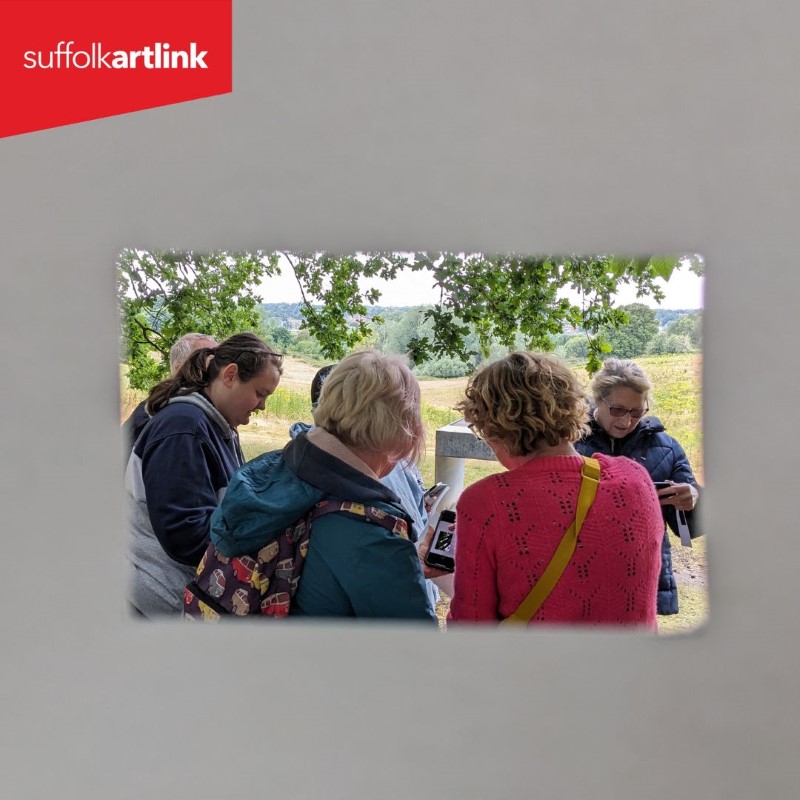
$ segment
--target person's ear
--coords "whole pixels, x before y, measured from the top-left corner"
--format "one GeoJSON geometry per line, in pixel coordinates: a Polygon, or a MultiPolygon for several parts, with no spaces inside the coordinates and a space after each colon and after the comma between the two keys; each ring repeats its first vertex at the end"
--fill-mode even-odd
{"type": "Polygon", "coordinates": [[[232,362],[225,366],[220,373],[220,376],[225,386],[230,388],[238,377],[238,365],[232,362]]]}

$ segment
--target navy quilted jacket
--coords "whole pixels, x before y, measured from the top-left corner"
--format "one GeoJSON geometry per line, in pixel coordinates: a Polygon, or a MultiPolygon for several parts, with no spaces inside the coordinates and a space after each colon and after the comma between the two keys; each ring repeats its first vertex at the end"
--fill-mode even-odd
{"type": "MultiPolygon", "coordinates": [[[[643,418],[632,432],[620,439],[611,438],[594,419],[590,420],[591,432],[574,446],[583,455],[590,456],[597,452],[613,456],[625,456],[644,466],[654,481],[670,480],[677,483],[689,483],[699,488],[686,455],[678,441],[665,432],[664,426],[657,417],[649,416],[643,418]]],[[[672,569],[671,552],[667,526],[677,533],[676,509],[672,506],[661,506],[665,522],[665,529],[662,545],[662,564],[659,578],[657,608],[659,615],[678,614],[678,592],[672,569]]],[[[700,535],[696,507],[692,512],[685,512],[692,539],[700,535]]]]}

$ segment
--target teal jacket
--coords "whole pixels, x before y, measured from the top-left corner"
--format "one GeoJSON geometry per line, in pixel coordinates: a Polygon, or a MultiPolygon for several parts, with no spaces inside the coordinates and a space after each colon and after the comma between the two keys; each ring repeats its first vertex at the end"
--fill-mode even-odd
{"type": "MultiPolygon", "coordinates": [[[[398,463],[390,473],[381,478],[381,483],[396,495],[403,510],[411,521],[411,526],[409,530],[409,537],[418,547],[427,530],[428,522],[428,516],[424,503],[424,487],[422,483],[422,478],[416,467],[405,467],[402,463],[398,463]]],[[[430,580],[426,580],[425,584],[431,605],[435,609],[440,597],[439,588],[430,580]]],[[[296,422],[289,429],[290,437],[295,438],[302,433],[307,433],[314,426],[301,422],[296,422]]]]}
{"type": "MultiPolygon", "coordinates": [[[[436,615],[430,602],[416,549],[412,542],[373,523],[345,514],[333,513],[317,519],[312,528],[309,550],[291,613],[304,616],[416,619],[436,623],[436,615]]],[[[211,540],[222,555],[232,556],[255,552],[303,515],[316,503],[323,499],[346,500],[371,505],[408,520],[399,499],[390,489],[318,447],[301,433],[282,450],[266,453],[245,464],[232,477],[224,497],[212,516],[211,540]]]]}

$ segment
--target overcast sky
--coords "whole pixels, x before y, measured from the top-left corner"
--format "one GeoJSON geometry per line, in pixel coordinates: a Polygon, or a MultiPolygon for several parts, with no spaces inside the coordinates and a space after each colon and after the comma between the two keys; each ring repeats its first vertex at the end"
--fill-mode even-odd
{"type": "MultiPolygon", "coordinates": [[[[636,299],[634,288],[625,286],[617,296],[617,305],[639,302],[655,308],[674,309],[697,309],[703,306],[703,279],[697,276],[684,266],[674,271],[669,282],[658,281],[663,285],[666,297],[660,305],[648,297],[636,299]]],[[[403,272],[393,282],[360,280],[361,289],[375,286],[382,291],[378,306],[410,306],[432,304],[438,301],[438,292],[433,288],[431,276],[425,272],[403,272]]],[[[262,283],[260,292],[264,303],[300,302],[302,298],[297,283],[289,266],[284,266],[281,275],[269,278],[262,283]]]]}

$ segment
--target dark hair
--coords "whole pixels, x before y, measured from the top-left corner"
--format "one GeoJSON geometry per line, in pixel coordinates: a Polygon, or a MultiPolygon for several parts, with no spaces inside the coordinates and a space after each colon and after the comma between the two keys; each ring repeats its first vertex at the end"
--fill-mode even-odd
{"type": "Polygon", "coordinates": [[[336,364],[330,364],[319,369],[312,380],[310,392],[312,408],[317,406],[322,388],[323,383],[336,364]]]}
{"type": "Polygon", "coordinates": [[[239,379],[243,382],[248,382],[260,374],[269,363],[273,364],[281,375],[283,355],[274,351],[256,334],[246,332],[231,336],[213,348],[200,348],[191,353],[175,375],[164,380],[155,386],[150,392],[147,399],[147,409],[152,414],[156,413],[173,397],[180,394],[188,394],[202,389],[210,385],[228,364],[233,363],[237,365],[239,379]]]}

